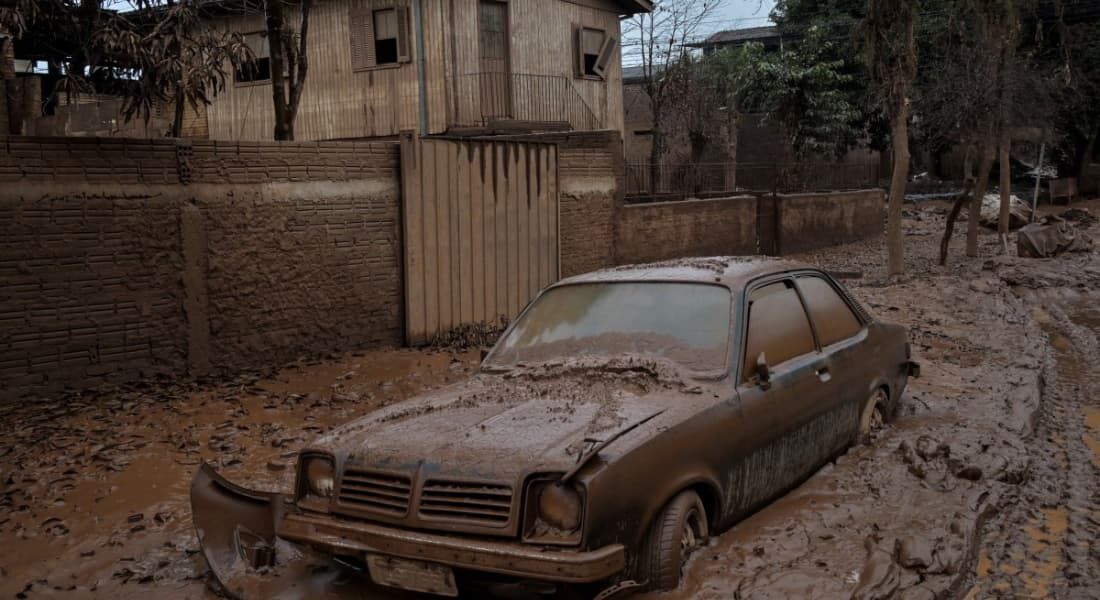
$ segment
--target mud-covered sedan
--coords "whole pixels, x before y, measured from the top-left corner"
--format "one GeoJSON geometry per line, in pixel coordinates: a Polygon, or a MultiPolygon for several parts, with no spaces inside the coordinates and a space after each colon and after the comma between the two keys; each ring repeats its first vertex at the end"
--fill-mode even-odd
{"type": "Polygon", "coordinates": [[[204,464],[191,484],[194,521],[208,564],[231,593],[241,593],[232,580],[241,572],[274,564],[285,546],[307,548],[365,572],[376,584],[455,597],[465,586],[520,585],[545,594],[565,589],[606,596],[633,588],[675,588],[686,556],[712,532],[724,529],[797,484],[888,417],[916,366],[911,362],[904,328],[874,320],[826,272],[786,261],[713,258],[618,268],[567,279],[544,290],[515,320],[469,380],[369,414],[322,437],[299,454],[296,487],[290,495],[259,493],[234,486],[204,464]]]}

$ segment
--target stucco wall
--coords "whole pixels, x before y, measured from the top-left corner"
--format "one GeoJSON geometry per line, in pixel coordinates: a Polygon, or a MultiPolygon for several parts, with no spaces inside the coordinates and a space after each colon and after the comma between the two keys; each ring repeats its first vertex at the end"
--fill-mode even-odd
{"type": "Polygon", "coordinates": [[[726,198],[627,205],[622,210],[616,240],[616,261],[621,264],[644,262],[691,256],[742,255],[755,254],[757,245],[756,220],[756,198],[752,196],[737,196],[726,198]]]}
{"type": "Polygon", "coordinates": [[[882,190],[862,190],[858,191],[779,195],[776,202],[778,223],[777,231],[779,253],[784,255],[864,239],[881,233],[884,226],[884,194],[882,190]]]}
{"type": "Polygon", "coordinates": [[[189,150],[170,140],[149,141],[41,138],[11,138],[0,142],[0,275],[0,396],[16,396],[30,391],[132,379],[158,373],[182,374],[271,365],[305,354],[403,341],[398,152],[395,144],[197,144],[189,150]]]}

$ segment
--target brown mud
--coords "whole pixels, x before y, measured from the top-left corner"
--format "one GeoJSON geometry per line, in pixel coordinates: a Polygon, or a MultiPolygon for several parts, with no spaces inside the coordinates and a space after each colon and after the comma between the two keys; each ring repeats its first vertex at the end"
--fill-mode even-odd
{"type": "MultiPolygon", "coordinates": [[[[838,597],[877,598],[1100,597],[1100,386],[1096,362],[1100,357],[1100,261],[1096,252],[1039,260],[1002,257],[996,235],[982,231],[981,259],[962,257],[963,235],[956,235],[948,268],[935,265],[947,208],[931,203],[905,211],[909,273],[893,281],[885,276],[881,239],[795,256],[833,271],[863,274],[844,282],[875,316],[906,325],[924,376],[911,382],[894,421],[867,444],[853,448],[784,497],[714,539],[692,559],[680,589],[648,598],[703,598],[838,597]]],[[[349,355],[225,381],[178,385],[170,381],[51,397],[4,407],[0,446],[0,597],[215,597],[192,530],[187,495],[191,475],[202,460],[211,461],[232,481],[265,490],[287,489],[293,477],[293,456],[307,443],[347,421],[423,391],[465,379],[476,369],[477,352],[392,350],[349,355]]],[[[265,590],[267,596],[387,598],[411,596],[363,585],[360,575],[304,566],[265,590]]],[[[679,374],[636,364],[605,385],[645,388],[682,385],[679,374]]],[[[517,372],[534,389],[557,371],[517,372]]],[[[569,372],[569,379],[586,379],[584,370],[569,372]]]]}

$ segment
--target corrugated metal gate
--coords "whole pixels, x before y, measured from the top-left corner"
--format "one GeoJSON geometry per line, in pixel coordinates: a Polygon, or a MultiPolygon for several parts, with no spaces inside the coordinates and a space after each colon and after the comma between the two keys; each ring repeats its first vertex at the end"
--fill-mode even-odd
{"type": "Polygon", "coordinates": [[[464,139],[424,139],[402,135],[402,163],[406,342],[417,345],[464,324],[512,319],[540,289],[559,278],[557,147],[552,144],[464,139]]]}

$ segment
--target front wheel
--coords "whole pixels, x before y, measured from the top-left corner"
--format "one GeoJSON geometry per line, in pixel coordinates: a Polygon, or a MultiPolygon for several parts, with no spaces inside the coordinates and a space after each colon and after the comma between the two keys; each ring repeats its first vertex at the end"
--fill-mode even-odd
{"type": "Polygon", "coordinates": [[[704,544],[708,536],[707,516],[703,505],[698,495],[691,490],[680,493],[669,502],[654,521],[643,551],[643,568],[648,570],[648,588],[662,590],[673,589],[679,585],[683,565],[692,552],[704,544]]]}

